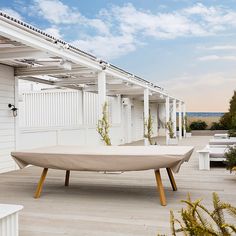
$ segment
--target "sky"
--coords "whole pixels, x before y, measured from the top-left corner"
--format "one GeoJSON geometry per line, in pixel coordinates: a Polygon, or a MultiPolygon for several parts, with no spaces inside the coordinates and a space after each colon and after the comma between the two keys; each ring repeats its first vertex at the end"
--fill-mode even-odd
{"type": "Polygon", "coordinates": [[[71,43],[84,50],[89,52],[102,59],[114,64],[158,85],[163,87],[172,95],[184,100],[187,106],[187,111],[223,112],[228,110],[228,103],[236,87],[236,0],[219,1],[215,0],[196,1],[188,0],[133,0],[127,1],[119,0],[22,0],[0,0],[0,10],[35,26],[55,36],[71,43]]]}

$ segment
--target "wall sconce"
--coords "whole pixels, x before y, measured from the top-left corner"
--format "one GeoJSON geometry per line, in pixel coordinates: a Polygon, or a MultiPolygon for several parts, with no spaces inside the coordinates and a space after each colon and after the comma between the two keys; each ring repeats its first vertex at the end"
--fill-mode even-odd
{"type": "Polygon", "coordinates": [[[17,112],[18,108],[14,107],[16,106],[12,104],[8,104],[8,107],[12,110],[14,118],[15,117],[17,116],[17,112]]]}

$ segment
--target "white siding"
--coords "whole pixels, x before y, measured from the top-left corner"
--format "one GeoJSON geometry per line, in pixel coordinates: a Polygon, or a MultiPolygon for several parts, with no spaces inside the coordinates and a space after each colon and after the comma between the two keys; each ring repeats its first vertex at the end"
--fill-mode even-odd
{"type": "Polygon", "coordinates": [[[8,107],[8,103],[15,104],[15,86],[14,69],[11,67],[0,65],[0,172],[3,172],[15,169],[15,164],[10,156],[10,152],[15,149],[15,119],[12,114],[8,107]]]}

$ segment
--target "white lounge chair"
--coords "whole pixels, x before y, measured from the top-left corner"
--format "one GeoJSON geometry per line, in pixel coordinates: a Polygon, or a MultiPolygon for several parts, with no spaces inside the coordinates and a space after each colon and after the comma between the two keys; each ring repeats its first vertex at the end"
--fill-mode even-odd
{"type": "Polygon", "coordinates": [[[199,160],[199,170],[210,170],[210,161],[225,161],[225,156],[224,158],[225,153],[228,149],[228,147],[223,145],[219,146],[213,146],[207,145],[204,149],[200,150],[197,151],[199,160]]]}
{"type": "Polygon", "coordinates": [[[218,139],[210,139],[209,144],[212,145],[235,145],[236,143],[236,138],[234,137],[230,137],[232,138],[218,139]]]}
{"type": "Polygon", "coordinates": [[[214,137],[216,139],[225,139],[229,138],[229,135],[226,133],[222,133],[224,134],[215,134],[214,137]]]}

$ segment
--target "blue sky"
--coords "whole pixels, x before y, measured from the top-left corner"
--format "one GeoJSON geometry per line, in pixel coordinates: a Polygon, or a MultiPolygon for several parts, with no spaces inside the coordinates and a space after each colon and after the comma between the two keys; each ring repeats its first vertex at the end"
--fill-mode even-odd
{"type": "Polygon", "coordinates": [[[187,111],[226,111],[228,107],[228,102],[236,86],[236,0],[220,1],[215,0],[207,1],[175,0],[134,0],[126,1],[118,0],[114,1],[102,0],[93,1],[89,0],[15,0],[9,1],[1,0],[0,5],[1,10],[38,27],[73,44],[129,71],[166,88],[170,93],[183,99],[187,102],[187,111]]]}

